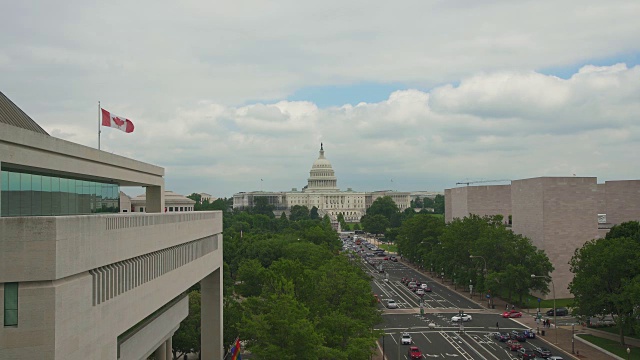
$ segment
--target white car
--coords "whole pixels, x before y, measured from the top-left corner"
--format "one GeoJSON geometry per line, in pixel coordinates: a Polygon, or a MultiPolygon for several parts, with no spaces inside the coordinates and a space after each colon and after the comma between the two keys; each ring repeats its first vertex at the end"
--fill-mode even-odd
{"type": "Polygon", "coordinates": [[[387,308],[392,309],[398,308],[398,306],[394,299],[389,299],[387,302],[387,308]]]}
{"type": "Polygon", "coordinates": [[[402,334],[401,343],[403,345],[411,345],[412,343],[412,338],[410,334],[408,333],[404,333],[402,334]]]}
{"type": "Polygon", "coordinates": [[[425,293],[424,289],[422,288],[418,288],[415,292],[416,295],[424,295],[425,293]]]}
{"type": "Polygon", "coordinates": [[[452,322],[456,322],[460,321],[467,322],[472,320],[472,316],[468,314],[460,314],[453,316],[451,319],[452,322]]]}

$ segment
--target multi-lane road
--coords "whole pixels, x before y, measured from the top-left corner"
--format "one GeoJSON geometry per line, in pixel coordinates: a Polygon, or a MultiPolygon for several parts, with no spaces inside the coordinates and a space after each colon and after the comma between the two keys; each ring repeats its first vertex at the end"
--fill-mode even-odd
{"type": "MultiPolygon", "coordinates": [[[[380,307],[383,312],[383,323],[377,328],[383,330],[385,335],[379,339],[379,345],[386,360],[407,360],[409,345],[399,345],[401,334],[406,332],[412,336],[413,346],[419,346],[424,358],[455,359],[481,359],[494,360],[519,358],[517,352],[509,350],[504,342],[499,342],[493,338],[493,333],[500,332],[522,331],[527,328],[516,320],[502,318],[495,310],[487,310],[471,299],[453,291],[430,278],[406,266],[400,262],[383,261],[384,267],[383,274],[361,259],[361,267],[372,275],[372,289],[380,300],[380,307]],[[427,283],[433,291],[425,293],[422,299],[401,282],[402,277],[413,278],[427,283]],[[451,322],[451,317],[461,311],[472,316],[472,321],[461,323],[451,322]],[[393,299],[398,305],[398,309],[387,309],[387,299],[393,299]]],[[[528,339],[521,345],[532,349],[539,346],[550,347],[540,339],[528,339]]],[[[553,355],[558,355],[568,359],[572,358],[556,349],[552,349],[553,355]]]]}

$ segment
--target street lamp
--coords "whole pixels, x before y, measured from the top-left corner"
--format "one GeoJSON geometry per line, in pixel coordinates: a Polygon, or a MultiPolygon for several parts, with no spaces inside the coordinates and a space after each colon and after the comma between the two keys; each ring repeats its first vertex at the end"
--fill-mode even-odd
{"type": "Polygon", "coordinates": [[[557,322],[557,312],[556,303],[555,286],[553,281],[551,277],[547,276],[538,276],[532,273],[531,277],[532,279],[537,278],[545,278],[552,282],[553,300],[553,311],[554,317],[555,337],[555,344],[559,343],[558,342],[558,338],[557,327],[558,329],[557,322]]]}
{"type": "Polygon", "coordinates": [[[484,262],[484,267],[483,274],[486,274],[487,269],[486,260],[483,256],[480,256],[470,255],[471,260],[473,258],[481,258],[484,262]]]}

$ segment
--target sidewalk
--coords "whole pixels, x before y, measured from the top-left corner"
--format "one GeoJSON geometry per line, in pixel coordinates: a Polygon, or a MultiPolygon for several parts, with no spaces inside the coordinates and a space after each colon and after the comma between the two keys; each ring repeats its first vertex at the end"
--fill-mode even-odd
{"type": "MultiPolygon", "coordinates": [[[[540,332],[537,331],[538,339],[544,341],[550,349],[558,348],[569,354],[572,353],[572,326],[562,326],[558,327],[556,336],[556,330],[553,326],[545,329],[546,336],[540,336],[540,332]]],[[[601,350],[586,344],[579,340],[574,340],[573,344],[575,352],[573,359],[606,360],[612,360],[612,355],[602,352],[601,350]]],[[[487,301],[480,301],[479,295],[474,294],[473,299],[490,313],[502,314],[508,303],[504,300],[499,298],[493,298],[494,309],[487,308],[487,301]]],[[[522,318],[514,320],[529,328],[537,330],[542,327],[535,322],[535,312],[528,314],[525,311],[522,318]]],[[[453,285],[445,281],[444,285],[438,282],[438,284],[446,287],[450,290],[456,292],[465,297],[469,297],[469,293],[465,292],[463,288],[454,289],[453,285]]],[[[436,281],[429,272],[420,270],[415,266],[402,259],[401,261],[406,265],[424,274],[434,281],[436,281]]],[[[575,325],[575,334],[582,332],[582,325],[575,325]]],[[[549,318],[545,316],[544,319],[549,318]]]]}

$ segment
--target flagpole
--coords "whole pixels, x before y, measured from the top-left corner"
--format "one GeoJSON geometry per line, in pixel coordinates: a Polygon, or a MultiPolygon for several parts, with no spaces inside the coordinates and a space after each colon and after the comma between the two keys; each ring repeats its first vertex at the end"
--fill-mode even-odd
{"type": "Polygon", "coordinates": [[[98,108],[99,108],[98,111],[98,148],[100,151],[100,146],[101,128],[101,123],[100,119],[101,113],[101,105],[99,100],[98,105],[99,105],[98,108]]]}

